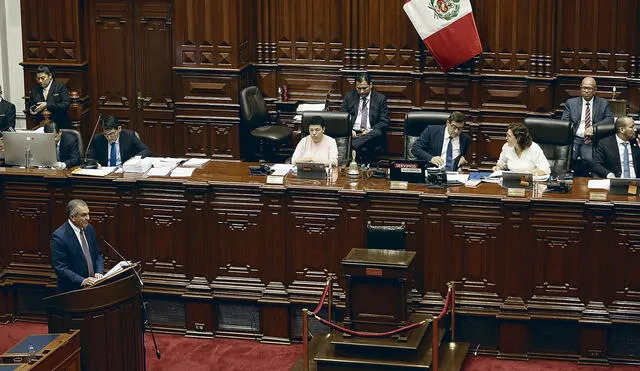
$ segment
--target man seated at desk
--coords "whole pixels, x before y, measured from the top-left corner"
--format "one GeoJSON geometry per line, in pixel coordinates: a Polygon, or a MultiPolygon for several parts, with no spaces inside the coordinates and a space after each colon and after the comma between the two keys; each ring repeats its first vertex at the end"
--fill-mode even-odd
{"type": "Polygon", "coordinates": [[[428,125],[421,134],[419,139],[415,142],[411,150],[412,154],[418,158],[438,167],[443,167],[448,171],[455,171],[461,166],[467,163],[465,156],[471,142],[471,138],[466,134],[462,132],[465,125],[465,115],[459,111],[455,111],[450,114],[445,126],[437,125],[428,125]]]}
{"type": "Polygon", "coordinates": [[[77,137],[71,133],[62,131],[55,122],[50,122],[44,126],[44,133],[55,133],[56,152],[58,160],[56,167],[59,169],[68,169],[80,165],[80,157],[77,137]]]}
{"type": "Polygon", "coordinates": [[[612,178],[616,177],[629,178],[637,178],[640,174],[640,151],[636,137],[636,125],[633,119],[627,116],[623,116],[618,118],[615,123],[615,134],[599,140],[595,151],[592,169],[593,174],[603,178],[612,178]]]}
{"type": "Polygon", "coordinates": [[[325,122],[321,116],[314,116],[309,120],[308,127],[309,134],[300,141],[297,146],[292,157],[292,164],[294,165],[298,162],[314,162],[323,163],[326,165],[337,166],[338,162],[338,151],[335,139],[329,136],[324,134],[325,130],[325,122]]]}
{"type": "Polygon", "coordinates": [[[135,156],[147,157],[151,155],[151,151],[138,137],[134,131],[123,129],[117,118],[113,116],[106,116],[102,118],[102,125],[103,133],[95,137],[89,151],[89,157],[95,159],[101,166],[120,166],[129,159],[135,156]]]}

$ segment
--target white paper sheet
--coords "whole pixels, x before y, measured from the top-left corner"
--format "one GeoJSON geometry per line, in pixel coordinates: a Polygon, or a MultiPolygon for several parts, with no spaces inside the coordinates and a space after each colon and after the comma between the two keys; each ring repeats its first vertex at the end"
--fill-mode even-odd
{"type": "Polygon", "coordinates": [[[609,190],[610,188],[610,180],[608,179],[590,179],[588,182],[588,189],[602,189],[609,190]]]}
{"type": "Polygon", "coordinates": [[[181,165],[184,167],[201,167],[205,165],[209,160],[210,159],[198,158],[191,158],[181,165]]]}
{"type": "Polygon", "coordinates": [[[270,175],[279,176],[284,176],[289,173],[294,166],[295,165],[289,164],[274,164],[270,167],[274,172],[270,175]]]}
{"type": "Polygon", "coordinates": [[[172,171],[170,176],[173,177],[190,177],[194,171],[196,169],[192,167],[191,168],[177,167],[172,171]]]}
{"type": "Polygon", "coordinates": [[[115,171],[117,167],[102,167],[98,169],[83,169],[79,168],[73,171],[72,174],[77,175],[95,176],[99,177],[103,177],[110,174],[115,171]]]}

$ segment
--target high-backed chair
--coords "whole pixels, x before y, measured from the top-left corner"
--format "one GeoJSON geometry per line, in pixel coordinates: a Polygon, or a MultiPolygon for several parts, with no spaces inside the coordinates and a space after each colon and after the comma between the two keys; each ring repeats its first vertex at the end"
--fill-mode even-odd
{"type": "Polygon", "coordinates": [[[413,111],[415,112],[410,112],[405,115],[404,130],[404,158],[409,159],[417,159],[411,152],[411,149],[413,145],[419,138],[421,134],[428,125],[445,125],[450,113],[438,111],[413,111]]]}
{"type": "Polygon", "coordinates": [[[615,134],[615,123],[608,123],[606,124],[593,125],[593,143],[594,155],[595,153],[595,149],[597,145],[600,140],[611,135],[615,134]]]}
{"type": "Polygon", "coordinates": [[[538,144],[542,149],[550,165],[552,177],[563,177],[570,169],[573,143],[573,133],[570,121],[566,121],[547,118],[527,117],[524,121],[525,125],[528,129],[534,142],[538,144]]]}
{"type": "Polygon", "coordinates": [[[258,157],[263,156],[269,158],[273,156],[273,151],[276,146],[287,141],[290,137],[292,133],[291,129],[285,126],[279,125],[272,125],[270,116],[265,102],[261,92],[256,86],[250,86],[240,91],[241,126],[242,134],[247,135],[255,140],[260,147],[267,153],[255,153],[258,157]]]}
{"type": "Polygon", "coordinates": [[[308,135],[308,122],[312,117],[319,116],[325,121],[325,134],[335,139],[338,150],[338,166],[344,166],[348,165],[351,159],[351,137],[352,123],[349,113],[345,112],[313,111],[308,111],[303,113],[302,118],[302,135],[304,136],[308,135]]]}
{"type": "Polygon", "coordinates": [[[81,134],[76,130],[72,129],[60,129],[61,132],[65,132],[69,133],[73,135],[77,138],[78,149],[79,155],[81,159],[84,158],[84,146],[81,134]]]}
{"type": "Polygon", "coordinates": [[[381,249],[402,250],[406,250],[406,224],[403,222],[398,225],[374,225],[369,221],[367,224],[367,238],[366,245],[368,249],[381,249]]]}

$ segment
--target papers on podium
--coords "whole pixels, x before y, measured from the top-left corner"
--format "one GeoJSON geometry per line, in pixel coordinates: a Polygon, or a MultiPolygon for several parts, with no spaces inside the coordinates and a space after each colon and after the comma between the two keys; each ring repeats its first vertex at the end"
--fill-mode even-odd
{"type": "Polygon", "coordinates": [[[125,162],[122,167],[124,172],[131,173],[145,173],[151,168],[153,163],[152,158],[142,158],[139,156],[134,156],[125,162]]]}
{"type": "Polygon", "coordinates": [[[120,261],[111,268],[108,272],[104,274],[104,278],[107,278],[116,274],[122,271],[126,268],[131,267],[133,267],[134,264],[130,261],[120,261]]]}
{"type": "Polygon", "coordinates": [[[72,171],[73,176],[74,175],[81,175],[92,176],[103,177],[112,173],[117,168],[115,167],[100,167],[102,168],[94,169],[86,169],[78,168],[72,171]]]}

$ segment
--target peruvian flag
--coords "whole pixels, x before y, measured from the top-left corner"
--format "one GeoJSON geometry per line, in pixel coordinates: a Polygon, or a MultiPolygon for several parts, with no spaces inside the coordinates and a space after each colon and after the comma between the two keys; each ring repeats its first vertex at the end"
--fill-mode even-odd
{"type": "Polygon", "coordinates": [[[443,70],[446,71],[464,62],[482,52],[482,48],[469,0],[406,0],[403,8],[409,18],[427,47],[443,70]]]}

